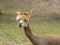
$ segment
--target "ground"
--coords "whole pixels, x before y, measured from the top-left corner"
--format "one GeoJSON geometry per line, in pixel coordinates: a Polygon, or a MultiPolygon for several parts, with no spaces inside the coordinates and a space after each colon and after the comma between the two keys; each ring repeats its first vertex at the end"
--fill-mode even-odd
{"type": "MultiPolygon", "coordinates": [[[[0,45],[29,45],[27,44],[32,45],[28,38],[26,37],[24,33],[23,28],[19,28],[18,25],[18,24],[15,19],[15,18],[11,20],[12,19],[10,19],[6,17],[10,17],[5,15],[6,14],[2,14],[0,17],[0,45]],[[2,16],[4,15],[6,16],[2,16]],[[3,18],[3,19],[2,20],[2,18],[3,18]]],[[[30,20],[30,26],[32,30],[32,32],[39,35],[46,34],[60,34],[60,22],[56,20],[52,20],[54,19],[50,20],[47,19],[42,17],[37,16],[39,17],[31,17],[30,20]]],[[[14,15],[14,17],[15,17],[15,16],[14,15]]]]}
{"type": "Polygon", "coordinates": [[[24,0],[26,1],[20,0],[0,0],[0,8],[1,12],[0,17],[0,45],[32,45],[32,44],[26,36],[25,36],[23,28],[19,28],[18,25],[17,21],[15,20],[16,14],[17,16],[16,12],[18,11],[22,11],[23,12],[31,10],[33,7],[34,11],[31,13],[30,22],[29,22],[32,32],[38,35],[49,34],[60,34],[60,1],[58,0],[24,0]]]}

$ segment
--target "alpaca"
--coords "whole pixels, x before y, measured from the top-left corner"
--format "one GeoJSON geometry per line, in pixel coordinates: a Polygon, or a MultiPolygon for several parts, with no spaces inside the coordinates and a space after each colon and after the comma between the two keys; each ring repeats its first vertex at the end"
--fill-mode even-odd
{"type": "Polygon", "coordinates": [[[25,34],[29,39],[32,43],[34,45],[60,45],[60,35],[56,34],[49,34],[39,35],[33,34],[30,27],[29,26],[29,19],[30,15],[33,10],[32,8],[32,10],[28,12],[23,12],[25,13],[21,12],[17,12],[18,15],[17,15],[16,19],[18,22],[19,27],[23,27],[24,29],[25,34]]]}

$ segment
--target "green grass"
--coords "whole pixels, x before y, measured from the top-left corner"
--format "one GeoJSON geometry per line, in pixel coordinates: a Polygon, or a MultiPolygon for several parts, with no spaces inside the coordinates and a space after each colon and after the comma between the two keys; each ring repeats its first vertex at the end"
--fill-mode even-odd
{"type": "Polygon", "coordinates": [[[39,5],[39,1],[33,1],[32,0],[28,1],[26,0],[26,2],[24,1],[21,2],[20,0],[19,1],[15,0],[0,0],[0,4],[1,2],[0,6],[1,4],[0,9],[2,13],[0,16],[0,45],[32,45],[32,44],[26,36],[25,36],[23,28],[19,28],[18,25],[18,24],[15,19],[15,18],[17,14],[16,15],[16,11],[22,11],[22,12],[31,10],[33,7],[34,11],[32,12],[32,16],[34,16],[30,18],[30,26],[32,30],[32,32],[38,35],[49,34],[60,34],[60,9],[57,9],[60,7],[58,5],[52,8],[48,8],[51,6],[49,6],[44,3],[46,1],[42,2],[42,0],[40,6],[38,5],[35,5],[37,2],[38,2],[39,5]],[[32,4],[33,4],[33,5],[29,5],[32,4]],[[44,4],[46,5],[41,5],[44,4]]]}
{"type": "MultiPolygon", "coordinates": [[[[9,15],[8,16],[6,15],[6,17],[2,15],[0,16],[0,45],[32,45],[28,38],[25,35],[23,30],[23,28],[20,28],[18,27],[18,23],[15,21],[15,17],[14,20],[10,20],[9,18],[6,18],[9,17],[9,15]],[[2,19],[3,18],[3,19],[2,19]]],[[[32,17],[30,18],[30,27],[31,27],[33,33],[38,34],[38,35],[41,35],[41,34],[60,34],[60,24],[59,21],[53,20],[53,19],[52,20],[48,18],[48,19],[43,17],[32,17]]],[[[5,15],[5,14],[4,14],[5,15]]],[[[11,16],[11,15],[10,16],[11,16]]],[[[12,16],[13,17],[13,16],[12,16]]]]}
{"type": "MultiPolygon", "coordinates": [[[[17,21],[15,19],[16,15],[16,11],[20,9],[18,8],[19,9],[15,8],[1,8],[2,12],[2,14],[0,16],[0,45],[32,45],[32,44],[26,36],[25,36],[23,28],[19,28],[18,25],[17,21]]],[[[60,16],[59,13],[58,16],[54,16],[56,15],[57,15],[57,14],[53,13],[55,14],[48,15],[48,14],[44,16],[39,16],[41,15],[38,16],[34,15],[36,16],[33,15],[30,19],[30,26],[32,30],[32,32],[38,35],[47,34],[60,34],[60,21],[59,20],[60,16]],[[51,17],[51,15],[52,15],[52,16],[51,17]]]]}

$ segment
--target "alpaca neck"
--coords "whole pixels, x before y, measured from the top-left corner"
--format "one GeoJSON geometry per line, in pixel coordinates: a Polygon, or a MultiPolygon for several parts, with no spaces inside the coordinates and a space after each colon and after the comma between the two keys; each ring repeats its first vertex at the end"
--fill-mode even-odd
{"type": "Polygon", "coordinates": [[[29,26],[29,25],[26,27],[24,27],[24,31],[27,37],[32,41],[33,37],[33,34],[29,26]]]}
{"type": "Polygon", "coordinates": [[[27,37],[29,38],[33,45],[37,45],[36,39],[34,38],[37,38],[36,35],[33,34],[29,26],[29,25],[26,27],[24,27],[24,31],[27,37]]]}

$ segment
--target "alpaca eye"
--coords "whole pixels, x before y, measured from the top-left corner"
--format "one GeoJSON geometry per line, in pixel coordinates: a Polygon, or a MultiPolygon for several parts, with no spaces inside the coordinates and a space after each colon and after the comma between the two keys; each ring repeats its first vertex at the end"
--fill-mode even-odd
{"type": "Polygon", "coordinates": [[[28,20],[23,20],[26,22],[28,20]]]}

